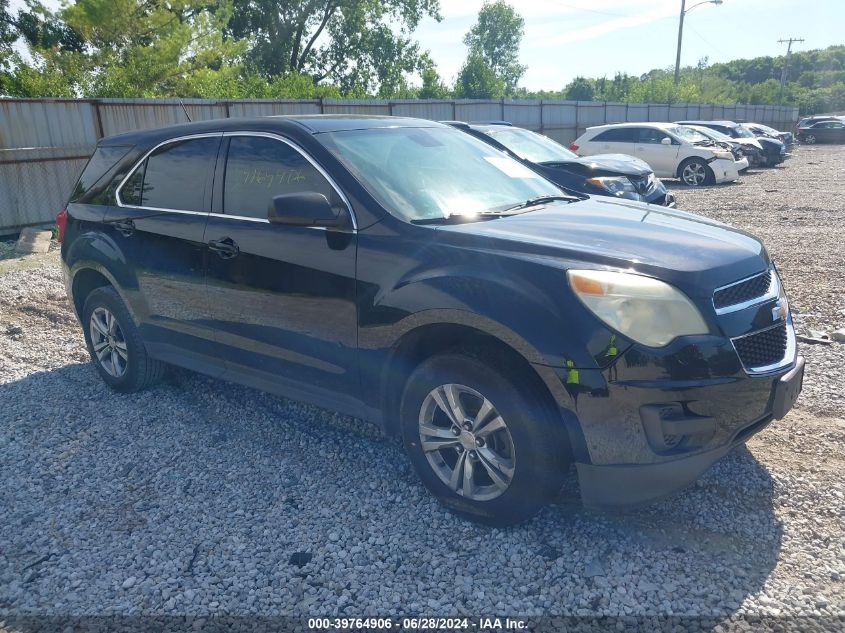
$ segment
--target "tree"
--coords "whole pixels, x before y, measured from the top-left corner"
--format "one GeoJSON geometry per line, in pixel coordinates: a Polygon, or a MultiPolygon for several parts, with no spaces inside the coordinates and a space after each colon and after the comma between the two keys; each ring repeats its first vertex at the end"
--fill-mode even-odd
{"type": "Polygon", "coordinates": [[[0,0],[0,94],[6,93],[6,87],[10,79],[9,73],[11,72],[13,65],[14,54],[12,46],[18,36],[16,22],[9,10],[9,0],[0,0]]]}
{"type": "Polygon", "coordinates": [[[484,58],[479,51],[471,50],[467,59],[458,74],[455,89],[455,96],[459,98],[478,99],[496,99],[501,98],[505,95],[506,89],[505,81],[501,78],[484,58]]]}
{"type": "Polygon", "coordinates": [[[231,4],[226,0],[79,0],[53,13],[35,0],[29,0],[30,13],[19,19],[21,32],[29,45],[33,61],[20,65],[13,81],[14,93],[23,96],[107,96],[117,97],[158,96],[194,96],[194,85],[236,81],[240,73],[238,59],[246,51],[246,43],[224,37],[223,30],[231,15],[231,4]]]}
{"type": "Polygon", "coordinates": [[[251,42],[248,57],[250,67],[267,79],[290,73],[310,75],[316,83],[327,79],[339,86],[342,92],[372,92],[384,95],[393,93],[401,88],[405,74],[423,70],[424,56],[409,35],[426,15],[440,20],[439,0],[234,0],[234,11],[228,30],[236,38],[249,38],[251,42]]]}
{"type": "Polygon", "coordinates": [[[586,78],[578,76],[565,87],[565,99],[577,101],[592,101],[594,97],[594,82],[586,78]]]}
{"type": "Polygon", "coordinates": [[[505,85],[505,92],[510,95],[514,93],[527,67],[518,63],[519,51],[524,31],[524,19],[508,4],[503,0],[486,0],[479,12],[477,22],[465,36],[464,43],[470,48],[470,54],[478,54],[505,85]]]}
{"type": "Polygon", "coordinates": [[[444,99],[449,97],[450,93],[449,89],[443,81],[434,66],[430,65],[423,70],[421,74],[422,80],[422,86],[417,93],[417,97],[421,99],[444,99]]]}

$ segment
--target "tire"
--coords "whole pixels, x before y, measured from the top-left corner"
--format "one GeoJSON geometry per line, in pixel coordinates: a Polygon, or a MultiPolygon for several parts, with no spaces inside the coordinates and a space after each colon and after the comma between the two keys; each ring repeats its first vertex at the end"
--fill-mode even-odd
{"type": "Polygon", "coordinates": [[[814,134],[808,134],[810,135],[805,135],[802,140],[806,143],[809,144],[814,144],[818,141],[817,140],[814,134]]]}
{"type": "Polygon", "coordinates": [[[533,516],[559,491],[569,466],[569,457],[562,424],[556,424],[541,399],[519,383],[507,378],[485,362],[468,355],[456,353],[436,356],[422,363],[408,379],[400,404],[400,420],[403,443],[416,472],[429,491],[448,509],[459,516],[487,525],[504,526],[517,524],[533,516]],[[456,409],[465,413],[464,422],[469,425],[459,432],[452,422],[456,409]],[[460,408],[450,406],[450,397],[460,402],[460,408]],[[424,451],[423,436],[430,450],[424,451]],[[457,483],[449,486],[449,479],[457,483]]]}
{"type": "Polygon", "coordinates": [[[713,185],[715,178],[712,169],[708,166],[704,160],[697,158],[690,158],[681,163],[678,169],[678,176],[683,183],[688,186],[696,186],[713,185]]]}
{"type": "Polygon", "coordinates": [[[96,288],[86,297],[82,313],[82,320],[86,343],[90,356],[102,379],[115,391],[126,393],[136,392],[152,385],[161,380],[166,365],[160,361],[150,358],[140,334],[123,302],[116,291],[110,286],[96,288]]]}

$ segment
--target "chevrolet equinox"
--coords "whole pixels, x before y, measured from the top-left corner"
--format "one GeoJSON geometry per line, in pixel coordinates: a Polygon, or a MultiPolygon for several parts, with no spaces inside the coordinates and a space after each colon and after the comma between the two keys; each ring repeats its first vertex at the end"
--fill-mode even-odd
{"type": "Polygon", "coordinates": [[[65,281],[92,359],[102,379],[116,391],[131,392],[153,385],[168,363],[371,420],[402,441],[421,481],[443,504],[462,516],[502,526],[529,518],[559,491],[564,477],[574,462],[584,504],[609,508],[646,502],[683,488],[734,447],[789,410],[801,389],[804,361],[797,353],[790,311],[778,273],[761,242],[749,234],[698,216],[632,201],[569,196],[529,168],[468,134],[439,123],[408,118],[349,116],[298,116],[218,120],[123,134],[101,140],[59,218],[65,281]]]}

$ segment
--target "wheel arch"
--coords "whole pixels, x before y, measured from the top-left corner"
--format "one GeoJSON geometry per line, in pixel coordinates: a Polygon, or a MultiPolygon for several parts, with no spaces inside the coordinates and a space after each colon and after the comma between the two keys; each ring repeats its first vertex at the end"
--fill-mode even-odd
{"type": "Polygon", "coordinates": [[[573,441],[579,446],[585,441],[577,419],[569,406],[561,406],[549,386],[549,380],[557,380],[552,369],[533,364],[524,353],[498,336],[476,326],[454,322],[444,323],[440,322],[421,325],[405,333],[394,345],[382,372],[381,389],[382,429],[386,436],[398,436],[400,403],[407,381],[411,374],[422,362],[436,355],[452,352],[466,354],[508,369],[524,387],[528,388],[539,398],[551,419],[562,424],[565,432],[561,434],[567,441],[566,449],[571,458],[573,441]]]}
{"type": "Polygon", "coordinates": [[[694,161],[701,162],[705,168],[708,177],[704,184],[709,180],[712,181],[714,177],[713,171],[709,164],[708,160],[698,155],[694,155],[686,158],[679,163],[675,176],[683,182],[682,172],[686,165],[694,161]]]}

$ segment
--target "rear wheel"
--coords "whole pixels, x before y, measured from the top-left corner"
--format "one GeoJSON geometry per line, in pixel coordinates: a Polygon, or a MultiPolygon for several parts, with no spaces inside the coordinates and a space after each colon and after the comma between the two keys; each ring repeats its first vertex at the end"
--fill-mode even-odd
{"type": "Polygon", "coordinates": [[[487,524],[501,526],[519,523],[538,512],[560,488],[569,463],[561,426],[554,424],[538,396],[474,357],[458,354],[449,354],[432,358],[424,362],[409,378],[401,402],[401,419],[403,442],[416,471],[430,492],[450,510],[463,517],[487,524]]]}
{"type": "Polygon", "coordinates": [[[688,186],[700,186],[713,184],[714,176],[712,171],[704,160],[697,158],[693,158],[685,161],[679,166],[679,176],[682,182],[688,186]]]}
{"type": "Polygon", "coordinates": [[[127,309],[117,292],[112,287],[97,287],[89,294],[85,301],[82,313],[82,320],[86,343],[90,356],[102,378],[110,387],[121,392],[134,392],[145,388],[157,382],[163,375],[165,364],[149,357],[138,329],[135,325],[127,309]]]}

